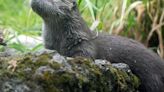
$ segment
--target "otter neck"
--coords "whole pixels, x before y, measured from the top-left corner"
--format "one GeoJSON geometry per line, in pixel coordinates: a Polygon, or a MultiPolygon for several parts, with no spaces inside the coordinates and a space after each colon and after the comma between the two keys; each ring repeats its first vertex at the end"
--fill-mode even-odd
{"type": "Polygon", "coordinates": [[[65,37],[69,34],[72,33],[72,34],[81,36],[90,37],[91,33],[90,29],[89,28],[86,24],[84,20],[79,16],[78,18],[73,18],[65,19],[61,19],[64,21],[60,21],[60,19],[51,18],[51,20],[48,20],[44,21],[44,23],[46,30],[49,30],[55,33],[57,34],[55,35],[64,35],[65,37]],[[66,33],[65,35],[63,34],[66,33]]]}
{"type": "Polygon", "coordinates": [[[50,38],[53,42],[55,45],[54,44],[54,49],[58,51],[58,52],[62,54],[67,51],[65,50],[70,50],[72,48],[76,45],[82,42],[83,41],[85,41],[91,39],[92,35],[92,34],[89,28],[85,23],[83,19],[80,17],[76,18],[72,18],[66,19],[63,21],[59,21],[55,19],[54,20],[44,21],[44,26],[45,26],[44,30],[49,33],[50,37],[53,37],[51,38],[50,38]]]}

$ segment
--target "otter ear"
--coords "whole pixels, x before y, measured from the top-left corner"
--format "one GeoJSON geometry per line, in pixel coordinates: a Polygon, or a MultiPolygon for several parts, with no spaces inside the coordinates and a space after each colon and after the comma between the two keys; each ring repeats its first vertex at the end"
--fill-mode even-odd
{"type": "Polygon", "coordinates": [[[72,0],[73,7],[71,8],[75,8],[77,5],[77,0],[72,0]]]}

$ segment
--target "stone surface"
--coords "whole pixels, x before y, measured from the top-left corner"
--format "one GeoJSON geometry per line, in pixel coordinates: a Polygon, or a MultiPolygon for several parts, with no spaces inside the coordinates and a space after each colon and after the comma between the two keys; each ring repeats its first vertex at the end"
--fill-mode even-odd
{"type": "Polygon", "coordinates": [[[130,70],[126,64],[112,64],[108,61],[104,60],[98,60],[92,61],[92,60],[81,57],[73,58],[67,58],[55,52],[50,51],[52,52],[44,51],[46,52],[22,55],[17,57],[0,57],[0,92],[138,92],[137,87],[138,89],[139,83],[139,79],[128,70],[130,70]]]}

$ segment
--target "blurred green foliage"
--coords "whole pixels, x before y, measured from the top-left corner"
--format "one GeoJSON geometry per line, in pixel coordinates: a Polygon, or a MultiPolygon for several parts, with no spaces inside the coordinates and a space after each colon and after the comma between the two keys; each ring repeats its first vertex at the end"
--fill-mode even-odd
{"type": "MultiPolygon", "coordinates": [[[[21,43],[20,39],[16,38],[19,37],[21,35],[29,36],[33,38],[40,36],[41,32],[41,20],[37,15],[33,13],[30,7],[29,1],[27,0],[0,0],[0,31],[2,31],[4,32],[4,36],[3,36],[9,47],[13,48],[21,52],[25,52],[34,51],[34,48],[38,49],[38,48],[42,47],[41,44],[36,44],[36,46],[32,48],[29,47],[24,44],[21,43]],[[13,41],[10,41],[14,39],[14,43],[13,41]]],[[[1,48],[2,50],[2,47],[1,48]]]]}

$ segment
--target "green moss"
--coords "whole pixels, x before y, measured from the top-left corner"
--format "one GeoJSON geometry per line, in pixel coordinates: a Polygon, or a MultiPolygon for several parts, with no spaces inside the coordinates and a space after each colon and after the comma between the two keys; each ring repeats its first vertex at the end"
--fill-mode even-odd
{"type": "Polygon", "coordinates": [[[13,73],[12,71],[7,69],[8,65],[8,62],[12,59],[5,59],[5,63],[0,61],[0,72],[0,82],[3,78],[3,80],[8,80],[14,78],[24,82],[25,83],[32,84],[31,88],[35,89],[37,87],[42,88],[43,92],[93,92],[97,91],[98,92],[135,92],[140,82],[139,82],[138,78],[131,73],[127,73],[123,71],[116,69],[109,65],[105,66],[107,70],[103,69],[102,70],[99,66],[95,65],[93,61],[91,60],[80,57],[67,61],[68,65],[60,64],[52,60],[52,55],[45,53],[44,53],[40,55],[27,54],[18,58],[11,58],[17,60],[17,66],[15,71],[13,73]]]}
{"type": "Polygon", "coordinates": [[[123,71],[117,70],[119,69],[113,68],[111,66],[110,70],[114,79],[113,83],[118,87],[115,89],[119,90],[118,89],[122,91],[122,92],[126,92],[130,89],[128,88],[138,88],[140,84],[139,79],[131,73],[127,73],[123,71]],[[129,82],[132,81],[134,82],[129,82]]]}
{"type": "Polygon", "coordinates": [[[131,76],[131,81],[133,81],[132,84],[133,82],[133,87],[137,89],[139,86],[141,82],[138,77],[132,74],[131,73],[132,78],[131,76]]]}

